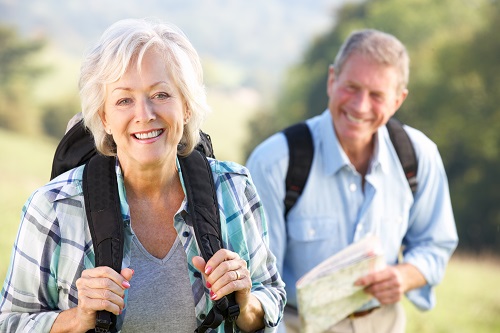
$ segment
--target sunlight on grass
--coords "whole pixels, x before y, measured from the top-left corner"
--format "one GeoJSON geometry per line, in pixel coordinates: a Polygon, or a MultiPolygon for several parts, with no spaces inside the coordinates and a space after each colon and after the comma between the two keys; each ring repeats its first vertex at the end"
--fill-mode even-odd
{"type": "MultiPolygon", "coordinates": [[[[500,290],[497,286],[500,275],[500,259],[484,258],[474,258],[463,256],[453,256],[442,284],[436,288],[437,304],[436,308],[427,312],[419,312],[408,301],[404,302],[408,317],[408,333],[483,333],[500,332],[500,290]]],[[[45,139],[25,137],[21,135],[0,130],[0,174],[2,174],[0,192],[0,224],[2,232],[0,238],[0,280],[2,284],[6,274],[13,242],[18,228],[21,209],[30,194],[37,188],[49,180],[52,157],[57,143],[45,139]]],[[[211,116],[211,120],[204,129],[213,137],[217,157],[221,159],[230,159],[243,163],[239,145],[248,133],[242,130],[244,122],[253,111],[249,105],[229,111],[215,111],[211,116]]]]}
{"type": "Polygon", "coordinates": [[[489,258],[474,258],[462,256],[453,256],[443,281],[436,289],[437,305],[433,310],[426,312],[420,312],[408,302],[404,303],[408,317],[408,333],[483,333],[500,332],[500,288],[497,287],[500,275],[500,261],[489,258]]]}

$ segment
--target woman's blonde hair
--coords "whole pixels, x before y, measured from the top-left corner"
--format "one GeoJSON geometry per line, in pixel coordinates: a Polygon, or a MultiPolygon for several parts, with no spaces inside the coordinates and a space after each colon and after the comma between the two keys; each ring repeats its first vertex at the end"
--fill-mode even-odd
{"type": "Polygon", "coordinates": [[[206,101],[206,94],[203,82],[203,72],[198,54],[183,32],[176,26],[149,19],[127,19],[116,22],[105,31],[97,44],[90,51],[82,63],[79,85],[84,122],[93,135],[97,150],[104,155],[116,155],[116,146],[112,137],[106,133],[99,114],[103,110],[106,93],[106,85],[120,79],[135,60],[139,69],[143,57],[147,50],[154,48],[163,54],[166,67],[182,95],[190,114],[189,121],[184,127],[183,135],[178,147],[178,154],[182,156],[189,155],[201,138],[199,133],[203,120],[210,109],[206,101]]]}

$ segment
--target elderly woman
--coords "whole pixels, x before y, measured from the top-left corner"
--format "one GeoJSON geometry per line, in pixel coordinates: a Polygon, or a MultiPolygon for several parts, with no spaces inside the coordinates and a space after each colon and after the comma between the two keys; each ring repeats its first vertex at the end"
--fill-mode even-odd
{"type": "MultiPolygon", "coordinates": [[[[124,217],[125,241],[122,269],[119,273],[108,267],[95,267],[93,246],[86,219],[81,185],[83,166],[68,171],[36,191],[26,203],[10,266],[0,299],[0,332],[87,332],[95,327],[96,311],[105,310],[118,315],[116,330],[123,332],[193,332],[212,306],[212,302],[233,292],[241,310],[234,326],[235,331],[259,331],[272,332],[281,319],[285,298],[284,286],[276,268],[275,259],[268,249],[267,228],[262,206],[246,169],[234,163],[209,159],[219,202],[223,247],[207,262],[201,257],[194,237],[185,237],[194,231],[184,220],[187,202],[178,157],[189,155],[199,140],[199,130],[207,109],[201,67],[197,53],[181,31],[166,24],[144,20],[124,20],[111,25],[84,61],[81,69],[80,90],[84,122],[94,136],[97,149],[101,154],[115,156],[121,212],[124,217]]],[[[223,324],[213,331],[223,332],[223,324]]]]}

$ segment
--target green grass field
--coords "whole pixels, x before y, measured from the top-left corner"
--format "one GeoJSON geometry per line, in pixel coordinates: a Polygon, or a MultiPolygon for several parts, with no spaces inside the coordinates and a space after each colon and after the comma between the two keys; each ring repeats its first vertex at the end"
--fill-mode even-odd
{"type": "MultiPolygon", "coordinates": [[[[443,283],[436,288],[437,300],[437,305],[434,310],[424,313],[416,311],[408,302],[404,303],[408,316],[408,333],[483,333],[500,332],[500,289],[498,285],[500,278],[500,261],[492,258],[472,258],[461,256],[455,256],[450,263],[443,283]]],[[[36,138],[27,138],[20,135],[0,130],[0,222],[1,229],[0,240],[0,278],[3,283],[9,263],[10,252],[15,238],[22,206],[32,191],[49,180],[52,156],[55,149],[55,143],[44,139],[36,138]]],[[[223,155],[232,156],[230,151],[226,151],[223,155]]]]}

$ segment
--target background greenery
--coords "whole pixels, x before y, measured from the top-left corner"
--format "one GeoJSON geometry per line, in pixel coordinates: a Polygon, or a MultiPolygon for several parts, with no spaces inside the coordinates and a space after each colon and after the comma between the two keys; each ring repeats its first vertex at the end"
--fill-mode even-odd
{"type": "Polygon", "coordinates": [[[247,154],[264,138],[291,123],[319,114],[325,110],[327,102],[326,89],[327,70],[343,40],[353,29],[374,28],[389,32],[401,39],[407,47],[411,57],[409,96],[396,116],[408,124],[421,130],[431,138],[439,147],[447,173],[460,240],[459,249],[478,253],[486,251],[498,254],[500,249],[500,176],[500,39],[496,36],[500,28],[500,5],[498,1],[486,0],[410,0],[402,1],[392,0],[378,1],[374,0],[347,4],[338,11],[335,25],[314,41],[304,54],[303,60],[289,70],[283,85],[273,105],[261,109],[258,116],[250,123],[252,136],[246,147],[247,154]]]}
{"type": "MultiPolygon", "coordinates": [[[[436,308],[428,312],[419,312],[408,301],[404,302],[408,317],[408,333],[485,333],[500,332],[500,288],[498,288],[498,278],[500,274],[500,262],[497,258],[462,256],[453,256],[448,268],[443,283],[436,288],[437,300],[436,308]]],[[[2,231],[0,237],[0,281],[4,280],[9,263],[10,254],[17,230],[22,206],[32,191],[43,184],[49,179],[52,157],[56,142],[41,137],[37,138],[27,137],[0,129],[0,174],[2,178],[0,190],[0,209],[2,220],[1,225],[2,231]]]]}
{"type": "Polygon", "coordinates": [[[500,176],[500,93],[500,5],[498,0],[378,0],[356,1],[306,1],[234,1],[217,0],[202,2],[187,0],[181,5],[172,0],[152,0],[146,7],[131,0],[123,0],[119,9],[109,0],[94,3],[50,0],[42,2],[0,0],[0,229],[0,279],[5,276],[22,206],[32,191],[49,180],[52,154],[69,118],[79,110],[77,91],[78,68],[84,49],[99,36],[104,28],[119,17],[155,15],[172,21],[184,29],[202,57],[210,103],[214,111],[203,128],[212,135],[217,157],[243,163],[251,150],[266,137],[292,123],[320,113],[327,107],[325,89],[327,69],[343,40],[352,29],[375,28],[393,33],[407,45],[411,57],[410,94],[397,116],[408,124],[421,130],[437,143],[445,163],[460,240],[458,255],[452,259],[443,284],[437,288],[438,307],[429,313],[418,313],[409,306],[409,332],[500,332],[500,289],[495,285],[499,275],[498,255],[500,248],[500,176]]]}

